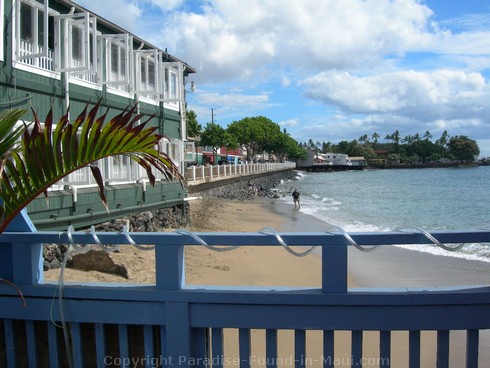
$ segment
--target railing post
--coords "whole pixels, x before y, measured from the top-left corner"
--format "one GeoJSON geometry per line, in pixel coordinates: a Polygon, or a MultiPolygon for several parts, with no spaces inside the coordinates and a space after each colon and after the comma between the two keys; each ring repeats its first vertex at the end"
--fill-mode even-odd
{"type": "MultiPolygon", "coordinates": [[[[0,277],[19,285],[31,285],[43,282],[43,267],[42,244],[16,243],[1,243],[1,236],[0,238],[0,277]]],[[[18,214],[7,228],[6,231],[19,232],[34,232],[36,230],[25,209],[18,214]]]]}
{"type": "Polygon", "coordinates": [[[196,179],[196,167],[194,164],[192,167],[192,180],[195,181],[196,179]]]}
{"type": "Polygon", "coordinates": [[[325,293],[343,293],[347,292],[348,286],[347,282],[348,280],[348,267],[347,260],[348,258],[347,245],[343,244],[324,244],[322,247],[322,291],[325,293]]]}
{"type": "Polygon", "coordinates": [[[184,245],[178,245],[172,246],[164,245],[158,246],[158,244],[155,248],[156,278],[156,288],[160,290],[181,290],[185,283],[184,256],[184,245]]]}

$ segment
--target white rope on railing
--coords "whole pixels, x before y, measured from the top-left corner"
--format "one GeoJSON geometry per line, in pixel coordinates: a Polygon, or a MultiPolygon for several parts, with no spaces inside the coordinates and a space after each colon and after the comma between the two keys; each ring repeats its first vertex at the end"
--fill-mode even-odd
{"type": "Polygon", "coordinates": [[[311,253],[316,247],[317,246],[312,246],[305,251],[303,252],[297,252],[292,249],[273,228],[267,227],[268,228],[263,228],[259,230],[258,229],[258,233],[262,233],[268,235],[273,235],[277,240],[280,245],[282,245],[285,250],[291,254],[298,257],[302,257],[307,255],[311,253]]]}
{"type": "Polygon", "coordinates": [[[239,248],[241,246],[228,246],[218,247],[207,244],[204,240],[192,232],[188,230],[184,229],[179,229],[174,231],[175,233],[183,235],[187,235],[191,237],[195,240],[200,244],[213,251],[220,252],[222,252],[234,250],[239,248]]]}
{"type": "Polygon", "coordinates": [[[447,251],[454,252],[460,250],[467,243],[461,243],[457,245],[453,246],[450,246],[446,245],[438,240],[427,231],[421,228],[416,227],[411,229],[399,228],[395,229],[395,231],[403,232],[414,231],[423,234],[430,242],[439,247],[447,251]]]}
{"type": "Polygon", "coordinates": [[[331,234],[335,234],[335,233],[343,235],[346,240],[357,249],[363,252],[371,252],[379,248],[380,246],[381,245],[367,246],[362,246],[357,243],[345,230],[338,226],[332,225],[330,227],[326,229],[326,232],[331,234]],[[332,230],[334,231],[329,231],[332,230]]]}

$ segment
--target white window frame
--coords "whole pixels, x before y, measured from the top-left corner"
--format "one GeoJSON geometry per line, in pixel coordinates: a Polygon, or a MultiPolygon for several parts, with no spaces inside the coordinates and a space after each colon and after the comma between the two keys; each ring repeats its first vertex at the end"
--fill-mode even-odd
{"type": "Polygon", "coordinates": [[[98,72],[98,82],[112,87],[127,86],[129,91],[132,89],[134,82],[133,39],[132,35],[126,34],[102,34],[97,36],[98,40],[99,54],[100,59],[98,72]],[[117,77],[116,79],[113,78],[112,59],[112,46],[116,46],[118,49],[118,70],[116,71],[117,77]],[[119,78],[121,75],[121,67],[120,65],[121,57],[125,58],[126,64],[124,68],[124,74],[123,78],[119,78]]]}
{"type": "MultiPolygon", "coordinates": [[[[13,36],[12,40],[13,48],[12,62],[14,67],[39,73],[49,75],[53,74],[54,70],[54,44],[50,50],[49,45],[50,37],[53,36],[49,31],[49,24],[50,18],[57,14],[56,11],[49,9],[47,0],[40,2],[32,0],[15,0],[13,3],[12,13],[13,31],[13,36]],[[30,30],[32,34],[32,39],[24,39],[21,37],[22,29],[22,5],[29,7],[31,14],[30,30]],[[39,11],[43,12],[42,20],[44,37],[39,40],[39,11]],[[28,69],[33,67],[36,69],[28,69]]],[[[4,10],[2,4],[2,12],[4,10]]],[[[56,78],[56,74],[52,77],[56,78]]]]}
{"type": "Polygon", "coordinates": [[[88,12],[80,12],[82,13],[66,14],[55,16],[55,71],[60,72],[69,72],[88,73],[93,74],[97,73],[97,21],[96,17],[91,17],[88,12]],[[82,31],[82,55],[81,62],[78,66],[74,61],[76,60],[73,56],[73,46],[72,37],[74,28],[82,31]],[[61,49],[66,50],[62,56],[61,49]]]}
{"type": "Polygon", "coordinates": [[[156,98],[160,92],[160,70],[159,63],[161,52],[156,49],[151,49],[147,50],[134,50],[135,80],[136,94],[148,97],[156,98]],[[148,67],[150,61],[154,62],[153,88],[149,88],[150,86],[150,75],[148,67]],[[146,70],[142,70],[141,66],[143,61],[146,65],[146,70]],[[142,74],[145,74],[146,79],[146,83],[143,83],[142,74]]]}
{"type": "Polygon", "coordinates": [[[182,86],[181,82],[183,75],[183,66],[181,62],[161,62],[162,77],[161,84],[163,91],[160,96],[164,103],[176,105],[182,100],[182,86]]]}
{"type": "MultiPolygon", "coordinates": [[[[36,1],[28,0],[16,0],[14,6],[15,12],[15,44],[16,46],[14,60],[18,61],[29,60],[33,60],[40,57],[46,58],[48,57],[49,23],[49,8],[48,0],[43,0],[41,3],[36,1]],[[23,3],[32,7],[35,11],[35,15],[33,18],[31,26],[34,31],[34,37],[32,41],[33,45],[33,50],[40,51],[42,52],[33,53],[24,55],[20,55],[21,45],[21,6],[23,3]],[[40,10],[44,12],[43,19],[44,47],[40,48],[39,46],[38,31],[38,19],[37,12],[40,10]]],[[[2,11],[3,9],[3,3],[2,5],[2,11]]]]}

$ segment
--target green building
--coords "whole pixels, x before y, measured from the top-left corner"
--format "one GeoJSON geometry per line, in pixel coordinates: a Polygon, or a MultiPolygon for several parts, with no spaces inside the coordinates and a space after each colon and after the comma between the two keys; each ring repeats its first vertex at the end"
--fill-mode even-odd
{"type": "MultiPolygon", "coordinates": [[[[196,71],[184,62],[71,1],[59,0],[2,0],[0,8],[0,35],[3,41],[0,47],[0,109],[21,108],[28,110],[24,118],[25,122],[32,120],[31,105],[41,120],[52,107],[55,121],[69,109],[71,118],[75,119],[86,106],[101,102],[101,112],[109,108],[108,120],[129,106],[138,105],[138,112],[148,117],[154,116],[148,124],[158,127],[158,132],[166,137],[160,142],[162,150],[168,154],[184,173],[184,148],[186,140],[185,93],[188,75],[196,71]]],[[[158,181],[154,187],[149,186],[145,172],[135,164],[123,158],[110,158],[97,164],[103,170],[110,213],[106,211],[98,197],[97,190],[88,168],[72,174],[51,189],[48,204],[43,197],[30,204],[27,210],[37,229],[65,230],[68,225],[83,227],[129,214],[182,205],[186,192],[179,182],[158,181]]]]}

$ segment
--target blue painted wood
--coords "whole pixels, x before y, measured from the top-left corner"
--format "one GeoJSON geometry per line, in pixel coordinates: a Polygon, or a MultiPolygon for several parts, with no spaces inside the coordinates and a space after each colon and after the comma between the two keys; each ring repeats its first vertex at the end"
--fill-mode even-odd
{"type": "Polygon", "coordinates": [[[294,333],[295,341],[295,368],[304,368],[306,365],[306,358],[307,360],[306,351],[306,331],[304,330],[295,330],[295,335],[294,333]]]}
{"type": "Polygon", "coordinates": [[[420,331],[416,330],[411,330],[413,331],[409,331],[409,368],[420,368],[420,331]]]}
{"type": "MultiPolygon", "coordinates": [[[[4,237],[0,235],[0,277],[11,281],[18,285],[29,285],[43,282],[43,269],[42,246],[39,241],[35,243],[28,242],[24,242],[19,238],[4,242],[4,237]]],[[[7,228],[5,232],[19,232],[23,233],[30,232],[35,232],[36,230],[25,209],[17,215],[7,228]]]]}
{"type": "Polygon", "coordinates": [[[223,361],[224,357],[223,348],[223,330],[220,328],[215,328],[211,330],[211,342],[212,352],[211,357],[212,361],[212,368],[223,368],[223,361]]]}
{"type": "Polygon", "coordinates": [[[95,338],[96,356],[96,360],[97,368],[102,368],[106,366],[105,357],[106,359],[106,354],[105,347],[106,345],[105,340],[104,325],[101,323],[96,323],[94,327],[95,327],[95,338]]]}
{"type": "Polygon", "coordinates": [[[51,368],[58,368],[59,366],[59,351],[57,335],[57,328],[54,323],[50,321],[50,322],[47,323],[48,339],[49,357],[49,363],[51,368]]]}
{"type": "Polygon", "coordinates": [[[334,350],[334,331],[332,330],[324,330],[323,333],[323,367],[326,368],[333,368],[334,366],[334,357],[335,359],[334,350]]]}
{"type": "Polygon", "coordinates": [[[251,334],[249,329],[239,329],[239,352],[240,364],[240,368],[250,368],[251,364],[250,360],[251,352],[251,334]]]}
{"type": "Polygon", "coordinates": [[[273,368],[277,368],[278,347],[277,346],[277,330],[267,329],[266,332],[266,366],[269,367],[273,368]]]}
{"type": "Polygon", "coordinates": [[[80,323],[70,323],[70,328],[72,347],[71,351],[72,349],[73,368],[84,368],[83,347],[83,343],[81,337],[80,323]]]}
{"type": "MultiPolygon", "coordinates": [[[[474,328],[489,328],[490,322],[490,316],[483,315],[490,305],[463,305],[459,306],[439,305],[421,307],[416,305],[409,306],[361,305],[349,305],[301,306],[279,304],[275,305],[254,305],[192,304],[191,325],[199,327],[231,327],[238,328],[299,329],[306,327],[313,329],[354,330],[410,330],[416,327],[425,330],[429,330],[452,329],[464,329],[468,326],[478,326],[474,328]],[[292,318],[291,315],[300,316],[302,318],[292,318]]],[[[292,300],[289,304],[295,304],[292,300]]],[[[292,294],[290,299],[294,299],[292,294]]]]}
{"type": "Polygon", "coordinates": [[[468,330],[467,333],[466,356],[466,368],[478,368],[479,343],[479,330],[468,330]]]}
{"type": "Polygon", "coordinates": [[[129,360],[129,349],[128,332],[128,328],[127,324],[119,324],[118,327],[119,350],[119,352],[121,360],[121,364],[123,368],[130,367],[129,360]]]}
{"type": "Polygon", "coordinates": [[[162,362],[163,367],[169,367],[168,361],[167,342],[167,336],[166,332],[165,327],[164,325],[160,325],[159,331],[160,337],[160,351],[162,362]]]}
{"type": "MultiPolygon", "coordinates": [[[[173,365],[191,366],[190,358],[202,358],[207,352],[203,343],[206,329],[240,328],[240,342],[250,340],[250,328],[266,329],[266,351],[267,363],[274,367],[277,360],[277,329],[297,329],[298,339],[294,345],[302,346],[301,335],[306,328],[324,330],[324,353],[326,363],[333,362],[333,330],[353,330],[353,361],[362,355],[362,330],[380,330],[380,356],[390,356],[390,330],[410,330],[410,366],[420,366],[420,330],[442,330],[438,334],[439,347],[438,360],[442,364],[447,357],[449,330],[468,329],[467,365],[476,368],[478,360],[478,329],[490,329],[490,287],[437,290],[359,290],[346,292],[347,243],[344,238],[334,235],[285,234],[282,239],[305,246],[314,241],[324,245],[327,254],[331,251],[330,257],[323,258],[324,264],[323,286],[321,290],[194,290],[182,289],[183,271],[183,253],[178,251],[182,244],[196,240],[186,235],[139,234],[134,236],[143,244],[152,244],[151,239],[164,251],[159,252],[157,286],[119,287],[65,286],[64,293],[72,331],[74,348],[81,352],[83,348],[78,323],[115,323],[145,325],[145,331],[161,326],[166,355],[174,358],[173,365]],[[164,254],[171,254],[172,259],[165,261],[164,254]],[[335,258],[340,261],[340,266],[334,263],[335,258]]],[[[14,334],[11,319],[48,321],[51,317],[50,310],[55,287],[46,285],[38,286],[31,283],[21,287],[27,299],[27,308],[19,308],[19,298],[15,289],[6,285],[0,285],[0,317],[10,321],[10,334],[14,334]]],[[[263,234],[204,234],[210,244],[214,244],[276,245],[276,238],[263,234]]],[[[391,239],[397,242],[425,243],[420,234],[393,234],[352,234],[356,241],[371,245],[391,239]]],[[[39,234],[16,233],[16,243],[11,232],[0,236],[0,246],[35,243],[40,240],[39,234]]],[[[454,244],[457,239],[484,239],[489,233],[457,232],[436,234],[454,244]]],[[[107,240],[120,243],[121,235],[109,234],[107,240]]],[[[120,349],[128,348],[127,337],[120,340],[120,349]]],[[[59,319],[56,303],[52,318],[59,319]]],[[[250,347],[240,347],[240,354],[247,349],[250,356],[250,347]]],[[[25,253],[25,246],[19,246],[19,252],[25,253]]],[[[5,336],[9,334],[6,321],[5,336]]],[[[77,234],[83,240],[87,235],[77,234]]],[[[75,359],[76,365],[83,365],[75,359]]],[[[56,238],[64,237],[56,233],[56,238]]],[[[250,365],[246,361],[242,367],[250,365]]],[[[11,336],[12,346],[15,339],[11,336]]]]}
{"type": "Polygon", "coordinates": [[[363,351],[362,347],[363,339],[363,331],[356,330],[351,332],[351,355],[352,359],[351,366],[354,367],[362,366],[363,351]]]}
{"type": "Polygon", "coordinates": [[[145,366],[146,368],[150,368],[154,367],[154,365],[152,361],[152,357],[155,357],[154,345],[153,344],[153,326],[149,325],[145,325],[143,326],[144,332],[144,352],[145,354],[143,358],[144,358],[145,366]]]}
{"type": "Polygon", "coordinates": [[[169,302],[165,304],[166,326],[168,355],[170,360],[176,364],[178,364],[180,368],[186,368],[192,366],[193,361],[189,361],[191,348],[190,348],[191,334],[189,316],[189,305],[186,303],[179,303],[169,302]]]}
{"type": "Polygon", "coordinates": [[[4,322],[6,353],[7,363],[7,367],[17,367],[16,350],[17,348],[15,343],[13,325],[13,321],[10,319],[5,319],[4,322]]]}
{"type": "MultiPolygon", "coordinates": [[[[209,244],[214,245],[266,246],[279,245],[277,239],[273,236],[260,233],[204,233],[196,232],[195,234],[209,244]]],[[[391,232],[383,233],[348,233],[359,245],[387,245],[412,244],[430,244],[423,234],[406,232],[401,233],[391,232]]],[[[278,233],[287,244],[305,246],[323,244],[322,247],[352,246],[346,241],[343,235],[323,233],[278,233]]],[[[69,244],[70,241],[66,232],[41,231],[30,233],[9,230],[1,235],[0,239],[1,243],[40,243],[44,242],[69,244]]],[[[199,242],[189,235],[167,232],[147,233],[130,233],[131,238],[138,244],[154,244],[166,247],[172,247],[176,245],[199,245],[199,242]]],[[[490,230],[482,231],[435,231],[430,233],[442,243],[485,243],[490,242],[490,230]]],[[[127,238],[120,233],[97,233],[98,237],[103,244],[129,244],[127,238]]],[[[77,244],[93,244],[93,238],[90,233],[82,232],[75,232],[71,235],[77,244]]]]}
{"type": "Polygon", "coordinates": [[[437,368],[449,368],[449,357],[450,345],[449,347],[450,339],[450,334],[448,330],[441,330],[437,332],[437,368]]]}
{"type": "Polygon", "coordinates": [[[391,331],[380,331],[380,368],[387,368],[391,367],[391,331]]]}
{"type": "Polygon", "coordinates": [[[194,359],[196,364],[193,365],[193,368],[206,368],[210,365],[208,363],[210,359],[211,354],[210,349],[211,340],[210,335],[210,330],[207,328],[193,328],[191,336],[191,351],[190,356],[194,359]]]}
{"type": "Polygon", "coordinates": [[[169,246],[171,247],[156,246],[155,251],[155,260],[157,265],[156,270],[156,285],[158,289],[165,290],[180,290],[185,283],[184,262],[184,247],[180,245],[178,246],[169,246]]]}
{"type": "Polygon", "coordinates": [[[37,368],[38,365],[37,360],[37,348],[36,350],[37,345],[36,343],[34,323],[32,320],[27,320],[26,323],[26,331],[27,349],[28,361],[29,367],[33,368],[37,368]]]}
{"type": "Polygon", "coordinates": [[[322,246],[322,291],[327,293],[329,292],[342,293],[347,292],[348,285],[347,284],[347,272],[348,268],[347,259],[347,246],[330,246],[332,247],[322,246]]]}

